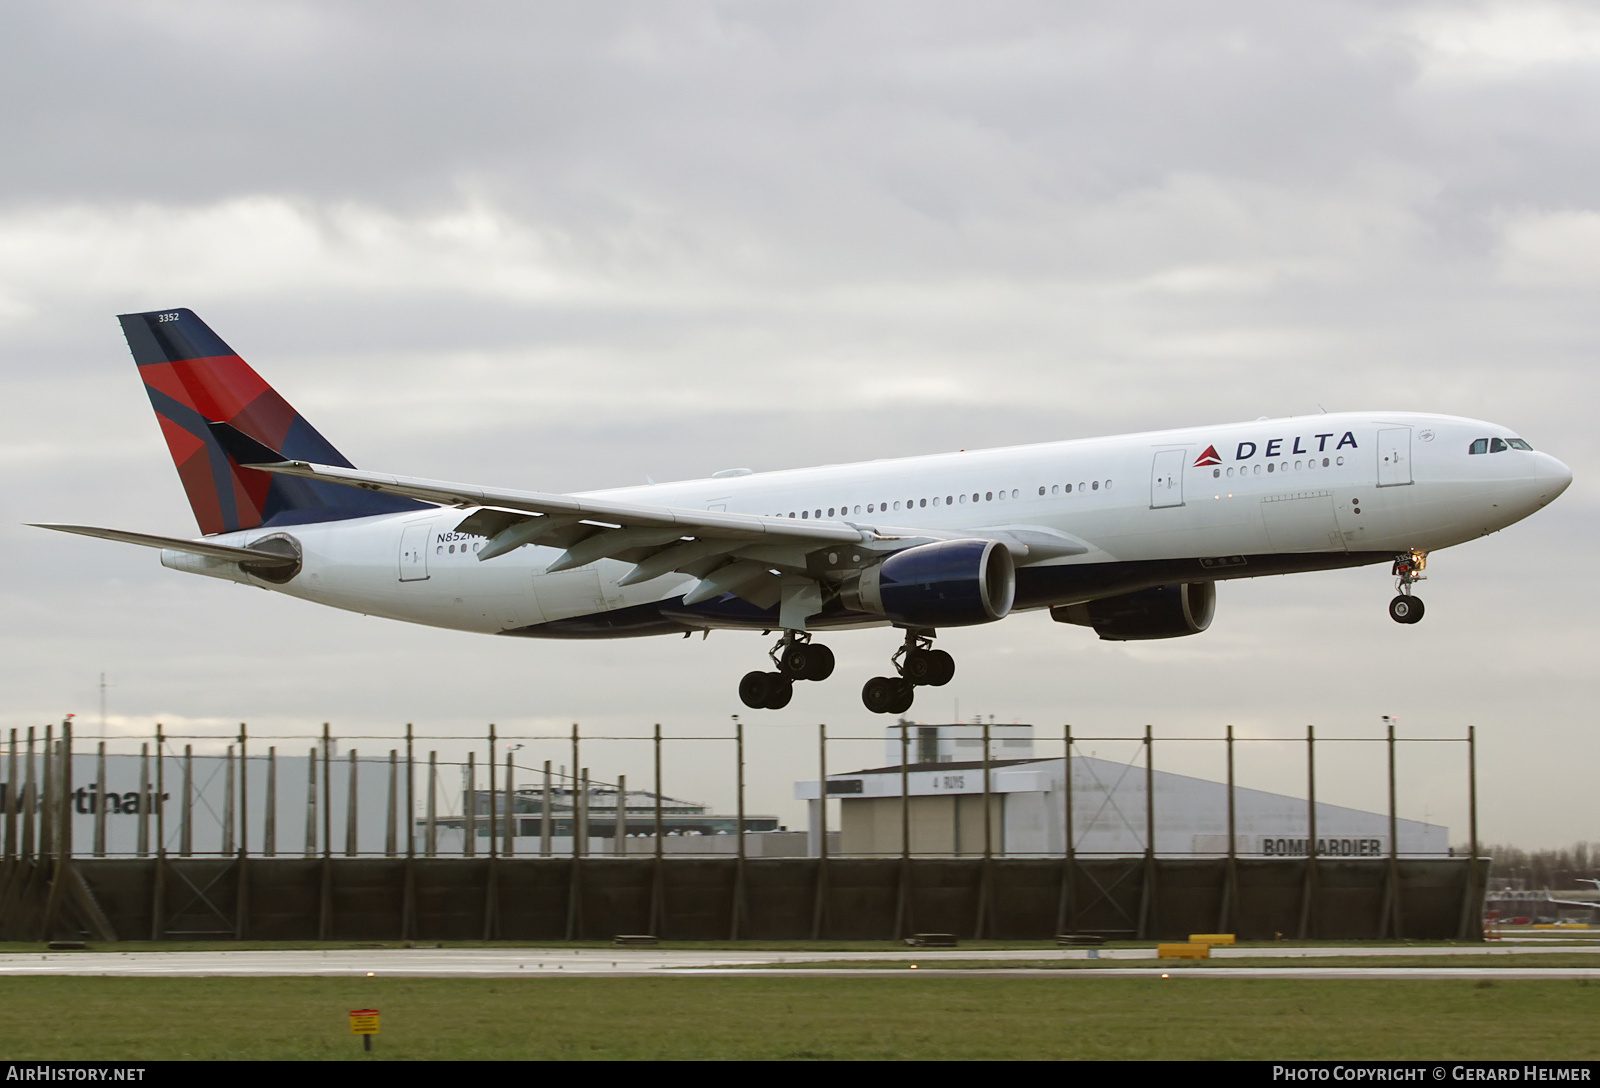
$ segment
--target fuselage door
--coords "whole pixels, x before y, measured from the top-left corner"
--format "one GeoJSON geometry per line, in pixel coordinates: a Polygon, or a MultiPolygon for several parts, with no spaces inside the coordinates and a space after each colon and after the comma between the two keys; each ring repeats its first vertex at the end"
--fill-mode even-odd
{"type": "Polygon", "coordinates": [[[1377,486],[1381,487],[1413,484],[1411,465],[1411,428],[1407,427],[1383,428],[1378,433],[1378,477],[1377,486]]]}
{"type": "Polygon", "coordinates": [[[1155,454],[1152,472],[1150,505],[1152,509],[1184,505],[1183,494],[1183,475],[1187,453],[1185,449],[1159,451],[1155,454]]]}
{"type": "Polygon", "coordinates": [[[431,534],[431,522],[405,526],[403,530],[398,559],[399,578],[400,582],[427,580],[429,576],[427,566],[427,552],[431,534]]]}

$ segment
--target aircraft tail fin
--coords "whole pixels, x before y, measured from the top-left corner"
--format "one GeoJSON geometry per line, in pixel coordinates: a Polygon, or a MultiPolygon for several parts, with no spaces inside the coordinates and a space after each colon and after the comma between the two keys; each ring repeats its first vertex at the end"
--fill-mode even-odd
{"type": "Polygon", "coordinates": [[[186,308],[118,316],[201,532],[208,535],[260,527],[328,521],[425,508],[428,504],[322,482],[268,474],[243,467],[217,439],[209,424],[221,422],[285,459],[354,468],[335,448],[200,319],[186,308]]]}

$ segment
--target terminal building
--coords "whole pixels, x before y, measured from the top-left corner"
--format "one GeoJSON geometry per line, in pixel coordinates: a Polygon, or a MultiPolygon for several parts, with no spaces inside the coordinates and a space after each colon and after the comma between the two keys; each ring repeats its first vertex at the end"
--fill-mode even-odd
{"type": "MultiPolygon", "coordinates": [[[[659,814],[663,854],[736,854],[740,818],[734,814],[718,814],[705,804],[629,788],[625,783],[583,782],[574,788],[564,779],[541,786],[517,786],[513,792],[512,841],[509,845],[512,856],[571,855],[575,835],[582,839],[584,854],[649,854],[655,851],[656,822],[659,814]]],[[[469,795],[470,821],[464,813],[435,818],[419,817],[415,821],[419,847],[424,853],[488,855],[492,835],[503,850],[505,829],[505,793],[474,789],[469,795]]],[[[775,815],[746,813],[743,820],[747,856],[796,856],[804,853],[804,833],[788,833],[775,815]]]]}
{"type": "MultiPolygon", "coordinates": [[[[982,856],[986,823],[991,855],[1060,857],[1066,852],[1068,791],[1063,758],[1036,758],[1031,725],[989,726],[989,762],[984,761],[982,725],[912,725],[905,745],[910,762],[901,761],[901,727],[886,729],[887,765],[828,775],[825,798],[839,801],[838,852],[845,855],[897,855],[901,852],[903,819],[909,821],[911,854],[982,856]]],[[[1229,815],[1231,794],[1234,854],[1243,857],[1308,857],[1312,810],[1306,798],[1237,787],[1220,782],[1077,754],[1072,759],[1070,798],[1073,851],[1082,855],[1130,856],[1152,851],[1165,856],[1216,856],[1229,854],[1229,815]]],[[[1316,855],[1320,857],[1388,857],[1390,850],[1390,816],[1317,801],[1315,808],[1316,855]]],[[[1409,858],[1450,854],[1448,827],[1399,818],[1395,821],[1396,853],[1409,858]]],[[[796,797],[810,802],[813,853],[821,820],[823,790],[815,780],[796,783],[796,797]]]]}

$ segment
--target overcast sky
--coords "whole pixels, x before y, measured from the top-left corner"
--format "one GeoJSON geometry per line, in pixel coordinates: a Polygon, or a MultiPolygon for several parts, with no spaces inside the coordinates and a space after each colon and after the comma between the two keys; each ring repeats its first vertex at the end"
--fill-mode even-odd
{"type": "MultiPolygon", "coordinates": [[[[922,693],[911,715],[924,722],[983,714],[1091,735],[1221,736],[1380,736],[1385,713],[1410,737],[1478,736],[1481,837],[1539,847],[1596,838],[1596,510],[1595,355],[1600,325],[1600,10],[1583,3],[605,3],[117,3],[8,5],[0,26],[0,449],[6,490],[0,728],[41,725],[71,711],[96,728],[104,671],[110,733],[218,733],[242,719],[260,734],[396,735],[408,720],[432,736],[501,732],[724,733],[734,712],[751,722],[751,808],[799,819],[789,784],[814,768],[815,730],[874,737],[887,722],[860,708],[859,684],[886,669],[891,631],[838,634],[835,679],[801,686],[785,712],[745,712],[734,691],[740,673],[764,666],[768,639],[746,634],[585,644],[497,639],[368,619],[162,568],[151,551],[23,528],[22,521],[77,522],[188,536],[196,529],[113,315],[191,306],[361,468],[516,487],[571,491],[696,476],[1313,412],[1376,409],[1451,413],[1504,423],[1575,469],[1568,494],[1524,524],[1432,557],[1422,625],[1391,623],[1387,568],[1223,584],[1213,629],[1195,638],[1119,645],[1035,614],[941,635],[960,665],[950,687],[922,693]]],[[[1404,756],[1401,814],[1446,823],[1465,841],[1465,751],[1419,743],[1404,756]]],[[[668,792],[731,805],[730,745],[686,741],[669,761],[668,792]]],[[[1319,762],[1319,797],[1381,807],[1382,749],[1348,744],[1319,762]]],[[[1253,745],[1242,783],[1298,791],[1300,744],[1253,745]]],[[[597,741],[583,756],[599,776],[648,773],[638,745],[597,741]]],[[[1171,744],[1156,751],[1166,770],[1221,773],[1216,747],[1171,744]]],[[[881,763],[881,742],[830,750],[832,769],[881,763]]],[[[561,745],[529,743],[537,758],[568,759],[561,745]]]]}

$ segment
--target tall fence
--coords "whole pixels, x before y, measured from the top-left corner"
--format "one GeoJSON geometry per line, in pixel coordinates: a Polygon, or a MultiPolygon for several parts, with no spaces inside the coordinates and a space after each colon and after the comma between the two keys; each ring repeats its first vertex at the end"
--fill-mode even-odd
{"type": "Polygon", "coordinates": [[[1027,803],[1059,806],[1059,847],[1010,849],[996,783],[1042,760],[1000,760],[990,726],[963,727],[979,736],[978,760],[914,761],[915,724],[901,723],[898,738],[833,736],[818,726],[816,779],[796,790],[812,816],[803,856],[769,856],[760,845],[777,821],[746,814],[746,731],[736,718],[730,734],[664,738],[658,725],[649,736],[505,736],[489,726],[482,751],[444,762],[428,743],[460,738],[418,737],[411,729],[365,758],[331,734],[285,737],[155,735],[75,750],[71,723],[11,733],[4,756],[0,936],[19,939],[66,935],[135,938],[433,938],[576,939],[639,931],[680,938],[899,937],[918,930],[993,937],[1039,937],[1064,932],[1156,938],[1215,928],[1258,937],[1465,937],[1477,935],[1487,863],[1477,854],[1474,732],[1465,736],[1470,846],[1465,857],[1419,856],[1401,849],[1394,728],[1387,729],[1388,832],[1383,850],[1357,856],[1330,848],[1318,829],[1316,748],[1347,739],[1307,737],[1302,856],[1269,858],[1240,848],[1234,752],[1254,740],[1225,735],[1225,827],[1211,850],[1162,843],[1155,737],[1061,737],[1061,776],[1027,803]],[[1137,850],[1087,850],[1081,827],[1083,746],[1115,741],[1137,747],[1122,777],[1142,775],[1143,835],[1137,850]],[[688,741],[726,745],[736,811],[720,819],[663,793],[663,746],[688,741]],[[950,778],[952,767],[972,772],[973,781],[951,811],[976,825],[964,845],[918,843],[918,823],[948,798],[915,785],[918,774],[950,778]],[[591,780],[584,759],[597,741],[648,743],[650,789],[591,780]],[[828,774],[830,746],[865,740],[884,743],[897,764],[845,775],[828,774]],[[877,780],[873,798],[835,790],[874,778],[899,780],[898,793],[877,780]],[[829,797],[836,797],[845,836],[830,828],[829,797]],[[449,803],[448,780],[459,775],[458,803],[449,803]]]}

